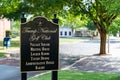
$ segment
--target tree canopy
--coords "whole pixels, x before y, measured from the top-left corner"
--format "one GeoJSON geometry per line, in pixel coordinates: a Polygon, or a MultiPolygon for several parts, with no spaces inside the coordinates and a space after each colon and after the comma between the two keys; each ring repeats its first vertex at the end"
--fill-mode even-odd
{"type": "Polygon", "coordinates": [[[96,30],[96,28],[93,22],[91,20],[89,23],[88,21],[87,28],[90,30],[96,30]]]}
{"type": "Polygon", "coordinates": [[[120,11],[120,9],[119,4],[120,6],[119,0],[113,1],[115,0],[34,0],[36,1],[32,0],[0,0],[0,9],[1,13],[0,11],[0,16],[9,18],[10,19],[18,19],[19,16],[20,18],[21,13],[24,12],[27,14],[31,14],[35,16],[42,15],[49,17],[50,15],[55,13],[60,14],[64,12],[64,7],[66,6],[70,7],[69,8],[70,13],[76,15],[80,15],[80,14],[84,15],[88,14],[91,19],[94,18],[99,18],[101,14],[105,13],[104,14],[103,16],[102,14],[102,17],[106,16],[104,15],[111,16],[110,14],[118,15],[120,11]],[[107,10],[107,14],[106,12],[107,10]]]}
{"type": "MultiPolygon", "coordinates": [[[[20,19],[20,16],[22,12],[25,12],[26,14],[30,14],[34,16],[47,16],[45,17],[50,18],[52,14],[57,13],[59,15],[63,15],[64,12],[64,16],[70,16],[67,14],[72,14],[72,15],[76,16],[80,16],[81,15],[87,17],[92,21],[99,32],[100,34],[101,43],[100,44],[100,55],[102,54],[106,54],[106,36],[108,32],[112,26],[111,26],[115,19],[117,19],[120,14],[120,4],[119,0],[0,0],[0,11],[1,9],[0,15],[1,17],[5,17],[11,19],[20,19]],[[66,14],[68,12],[70,13],[66,14]]],[[[77,20],[76,18],[75,20],[77,20]]]]}
{"type": "Polygon", "coordinates": [[[42,16],[51,17],[49,16],[55,13],[59,13],[57,12],[61,13],[60,12],[63,8],[63,0],[0,0],[0,5],[1,3],[0,8],[0,12],[1,10],[0,15],[1,17],[5,17],[9,19],[13,19],[16,20],[20,18],[22,12],[23,12],[28,15],[38,16],[42,16]]]}
{"type": "Polygon", "coordinates": [[[95,26],[99,32],[100,34],[101,43],[100,44],[100,53],[98,54],[102,55],[106,54],[106,37],[108,29],[111,27],[112,22],[116,19],[120,12],[120,9],[119,4],[120,6],[119,0],[113,1],[115,0],[73,0],[69,1],[71,0],[66,0],[69,4],[68,6],[70,7],[69,11],[72,11],[70,12],[76,15],[79,15],[80,14],[88,16],[90,20],[91,19],[92,20],[95,26]]]}

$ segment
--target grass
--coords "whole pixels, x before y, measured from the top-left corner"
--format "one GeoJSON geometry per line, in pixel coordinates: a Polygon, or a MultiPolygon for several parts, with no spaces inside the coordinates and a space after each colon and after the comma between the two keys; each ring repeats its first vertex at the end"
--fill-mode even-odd
{"type": "MultiPolygon", "coordinates": [[[[84,40],[89,40],[89,38],[60,38],[60,43],[69,42],[69,43],[74,42],[76,42],[84,40]]],[[[17,39],[11,39],[11,44],[10,48],[19,48],[20,46],[20,42],[19,38],[17,39]]],[[[1,46],[0,50],[3,49],[3,40],[0,40],[0,48],[1,46]]]]}
{"type": "Polygon", "coordinates": [[[77,42],[85,40],[89,40],[91,38],[60,38],[60,43],[68,42],[69,43],[73,42],[77,42]]]}
{"type": "MultiPolygon", "coordinates": [[[[120,80],[120,74],[116,74],[104,73],[99,73],[95,72],[97,73],[93,72],[82,72],[67,70],[63,71],[59,71],[59,75],[58,73],[59,77],[58,75],[58,80],[120,80]]],[[[40,76],[36,76],[28,79],[29,80],[51,80],[51,74],[49,73],[45,74],[41,76],[40,74],[40,76]]]]}
{"type": "Polygon", "coordinates": [[[18,40],[15,40],[11,41],[11,47],[20,47],[20,41],[18,40]]]}
{"type": "MultiPolygon", "coordinates": [[[[19,48],[20,46],[20,40],[16,39],[18,40],[14,39],[16,40],[12,39],[11,42],[11,46],[8,48],[19,48]]],[[[0,40],[0,48],[1,46],[0,50],[1,50],[5,49],[3,47],[3,42],[4,41],[0,40]]]]}
{"type": "Polygon", "coordinates": [[[0,57],[5,57],[7,54],[3,52],[0,52],[0,57]]]}

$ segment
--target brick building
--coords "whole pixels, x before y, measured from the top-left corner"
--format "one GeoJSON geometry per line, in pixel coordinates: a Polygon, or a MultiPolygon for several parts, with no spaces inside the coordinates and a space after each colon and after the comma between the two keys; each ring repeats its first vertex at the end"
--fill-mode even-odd
{"type": "Polygon", "coordinates": [[[12,26],[11,28],[12,24],[11,26],[11,21],[8,20],[4,18],[5,19],[0,19],[0,40],[1,40],[5,37],[6,33],[5,35],[6,30],[11,30],[12,26]]]}

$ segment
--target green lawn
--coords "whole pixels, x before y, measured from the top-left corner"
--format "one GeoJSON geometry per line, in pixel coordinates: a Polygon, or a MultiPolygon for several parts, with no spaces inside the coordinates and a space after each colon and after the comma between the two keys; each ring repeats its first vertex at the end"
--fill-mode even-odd
{"type": "Polygon", "coordinates": [[[7,55],[6,53],[2,52],[0,52],[0,57],[3,57],[7,55]]]}
{"type": "MultiPolygon", "coordinates": [[[[85,40],[89,40],[89,38],[60,38],[60,43],[69,42],[69,43],[74,42],[82,41],[85,40]]],[[[20,46],[20,40],[18,39],[11,39],[11,44],[10,48],[19,48],[20,46]]],[[[4,41],[0,40],[0,47],[3,48],[3,42],[4,41]]],[[[1,49],[0,48],[0,50],[1,50],[1,49]]]]}
{"type": "MultiPolygon", "coordinates": [[[[63,71],[59,71],[59,75],[58,80],[120,80],[120,74],[116,74],[104,73],[98,73],[92,72],[94,73],[90,72],[80,72],[76,71],[67,70],[63,71]]],[[[48,73],[46,74],[45,74],[41,76],[37,76],[27,79],[30,80],[51,80],[51,75],[52,74],[48,73]]]]}
{"type": "Polygon", "coordinates": [[[60,43],[69,42],[77,42],[86,40],[90,40],[90,38],[60,38],[60,43]]]}
{"type": "MultiPolygon", "coordinates": [[[[20,40],[18,40],[14,39],[16,40],[12,39],[11,42],[11,44],[10,48],[19,48],[20,46],[20,40]]],[[[0,40],[0,45],[1,49],[0,50],[3,49],[3,42],[4,41],[0,40]]]]}

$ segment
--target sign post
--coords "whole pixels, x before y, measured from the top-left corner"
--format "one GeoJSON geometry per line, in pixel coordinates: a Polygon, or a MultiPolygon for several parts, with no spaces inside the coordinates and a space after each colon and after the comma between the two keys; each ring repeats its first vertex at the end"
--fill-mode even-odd
{"type": "Polygon", "coordinates": [[[46,18],[42,17],[37,17],[33,19],[33,20],[26,23],[21,24],[21,72],[36,71],[53,70],[58,70],[59,66],[59,54],[58,56],[59,49],[58,51],[59,47],[59,28],[58,24],[56,24],[52,22],[47,20],[46,18]]]}
{"type": "MultiPolygon", "coordinates": [[[[27,73],[21,73],[21,80],[27,80],[27,73]]],[[[24,13],[22,13],[21,22],[21,23],[25,23],[26,22],[26,18],[24,17],[24,13]]]]}
{"type": "MultiPolygon", "coordinates": [[[[52,71],[52,80],[58,80],[58,71],[52,71]]],[[[56,18],[56,14],[54,14],[54,17],[53,22],[57,24],[58,24],[58,19],[56,18]]]]}

